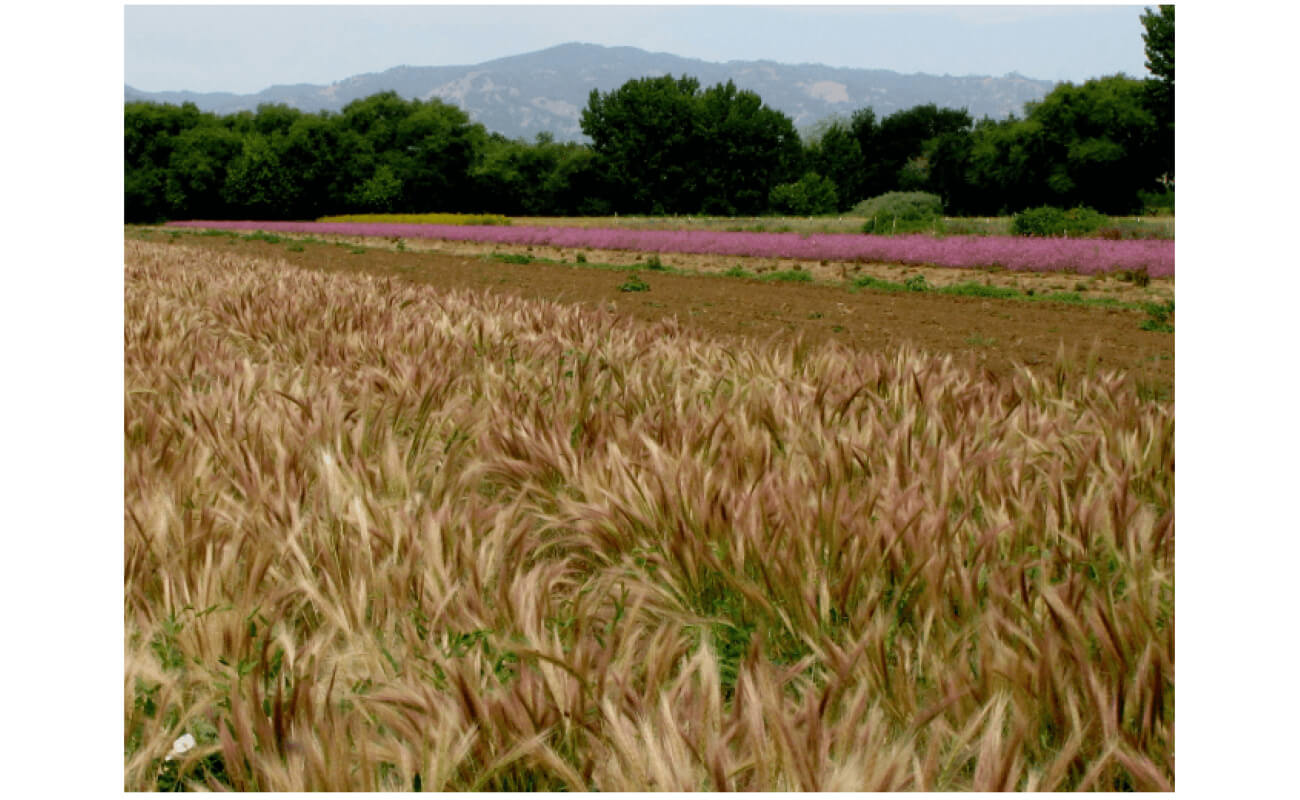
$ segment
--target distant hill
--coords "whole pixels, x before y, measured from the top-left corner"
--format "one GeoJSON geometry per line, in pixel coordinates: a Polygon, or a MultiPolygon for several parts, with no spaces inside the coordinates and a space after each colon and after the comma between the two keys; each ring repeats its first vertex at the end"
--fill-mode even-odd
{"type": "Polygon", "coordinates": [[[592,89],[608,92],[635,78],[668,74],[695,76],[705,88],[731,79],[740,88],[756,91],[767,105],[788,115],[802,129],[830,116],[872,106],[879,117],[924,103],[968,110],[974,118],[1002,118],[1021,111],[1025,102],[1043,98],[1056,84],[1012,74],[1001,77],[904,74],[886,70],[835,68],[813,64],[788,65],[769,61],[736,61],[716,63],[634,48],[572,43],[468,66],[417,67],[401,66],[381,72],[353,76],[326,86],[308,84],[278,85],[253,94],[140,91],[126,85],[125,101],[193,102],[202,110],[225,114],[254,109],[261,103],[282,103],[305,111],[340,110],[349,102],[383,91],[395,91],[404,98],[439,99],[459,106],[489,130],[514,138],[531,138],[545,130],[561,140],[584,140],[578,120],[592,89]]]}

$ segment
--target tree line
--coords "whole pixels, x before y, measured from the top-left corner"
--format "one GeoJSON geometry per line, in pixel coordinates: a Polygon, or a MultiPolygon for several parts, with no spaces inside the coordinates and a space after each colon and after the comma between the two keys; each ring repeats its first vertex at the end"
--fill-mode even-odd
{"type": "Polygon", "coordinates": [[[128,223],[185,218],[308,219],[335,213],[461,211],[537,216],[631,214],[758,215],[768,213],[822,214],[846,211],[862,200],[891,191],[924,191],[939,195],[949,215],[994,215],[1036,206],[1089,207],[1112,215],[1137,211],[1161,194],[1173,178],[1173,7],[1142,13],[1148,67],[1154,77],[1142,81],[1121,75],[1062,85],[1007,120],[972,119],[967,111],[922,105],[880,118],[869,107],[829,121],[801,138],[790,118],[730,82],[703,89],[691,76],[641,78],[608,92],[592,91],[580,123],[590,143],[558,142],[545,133],[530,142],[489,132],[460,109],[437,100],[406,100],[391,91],[351,102],[340,112],[307,113],[279,104],[219,117],[190,105],[131,103],[125,106],[125,208],[128,223]]]}

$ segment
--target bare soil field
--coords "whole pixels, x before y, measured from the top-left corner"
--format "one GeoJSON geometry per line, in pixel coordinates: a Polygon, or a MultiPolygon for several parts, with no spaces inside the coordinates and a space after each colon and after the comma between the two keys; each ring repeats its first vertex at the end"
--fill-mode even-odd
{"type": "MultiPolygon", "coordinates": [[[[841,281],[864,275],[900,282],[919,274],[936,288],[970,281],[1042,293],[1066,291],[1127,302],[1160,302],[1174,299],[1174,280],[1154,279],[1145,288],[1110,277],[928,268],[898,265],[792,261],[780,259],[676,254],[661,255],[664,267],[699,273],[685,275],[645,268],[637,274],[650,288],[643,292],[619,291],[629,273],[575,263],[580,253],[589,264],[628,266],[647,263],[650,254],[621,251],[578,250],[536,246],[509,246],[428,240],[396,242],[375,238],[348,237],[286,244],[232,237],[171,234],[177,246],[280,258],[299,266],[331,272],[361,272],[394,276],[439,287],[489,289],[517,296],[602,306],[648,321],[672,317],[713,335],[762,339],[800,337],[811,343],[832,340],[854,348],[878,349],[908,343],[927,351],[975,360],[993,373],[1005,373],[1018,364],[1052,371],[1062,351],[1076,367],[1126,371],[1142,390],[1172,396],[1175,358],[1173,334],[1140,330],[1143,313],[1125,309],[925,293],[887,293],[814,283],[787,283],[725,277],[721,273],[738,266],[754,274],[801,269],[818,281],[841,281]],[[495,252],[567,263],[508,264],[488,257],[495,252]]],[[[140,229],[127,235],[163,239],[163,232],[140,229]]]]}

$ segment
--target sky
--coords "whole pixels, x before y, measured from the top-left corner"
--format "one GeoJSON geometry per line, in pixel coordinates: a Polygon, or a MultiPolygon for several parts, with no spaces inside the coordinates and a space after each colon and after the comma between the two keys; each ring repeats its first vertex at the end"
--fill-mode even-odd
{"type": "Polygon", "coordinates": [[[328,5],[235,6],[185,5],[124,7],[124,83],[145,91],[189,90],[252,93],[276,84],[327,84],[355,75],[400,66],[468,65],[575,41],[612,46],[629,46],[709,61],[757,60],[954,75],[1004,75],[1013,71],[1032,78],[1077,82],[1119,72],[1145,78],[1140,5],[1111,6],[1017,5],[884,6],[787,4],[777,5],[496,5],[482,4],[430,6],[328,5]]]}

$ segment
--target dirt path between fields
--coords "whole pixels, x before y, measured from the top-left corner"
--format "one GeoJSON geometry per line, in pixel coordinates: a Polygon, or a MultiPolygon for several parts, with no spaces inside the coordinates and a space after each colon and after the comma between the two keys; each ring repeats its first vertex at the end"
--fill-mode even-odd
{"type": "MultiPolygon", "coordinates": [[[[489,289],[525,297],[603,306],[648,321],[672,316],[707,334],[760,338],[802,336],[811,343],[832,340],[855,348],[878,349],[909,343],[928,351],[973,360],[994,373],[1005,373],[1017,363],[1050,369],[1062,347],[1077,365],[1090,361],[1100,370],[1126,370],[1143,391],[1172,396],[1174,373],[1174,335],[1139,328],[1146,315],[1138,311],[1047,302],[955,296],[924,292],[849,291],[842,286],[807,283],[775,283],[719,275],[736,264],[753,273],[801,268],[819,279],[834,280],[866,274],[898,282],[920,273],[934,287],[969,281],[1042,291],[1069,291],[1133,302],[1173,299],[1173,280],[1155,280],[1143,288],[1111,278],[1090,279],[1072,275],[1007,273],[884,265],[846,265],[708,256],[660,255],[664,265],[704,273],[687,276],[643,268],[637,274],[650,288],[642,292],[619,291],[631,274],[572,263],[581,251],[588,262],[623,265],[645,263],[650,254],[405,240],[401,247],[384,239],[280,243],[187,233],[174,239],[177,245],[283,259],[298,266],[327,271],[382,274],[445,288],[489,289]],[[491,253],[524,253],[532,257],[571,262],[514,264],[482,257],[491,253]]],[[[127,234],[170,240],[166,233],[143,230],[127,234]]]]}

